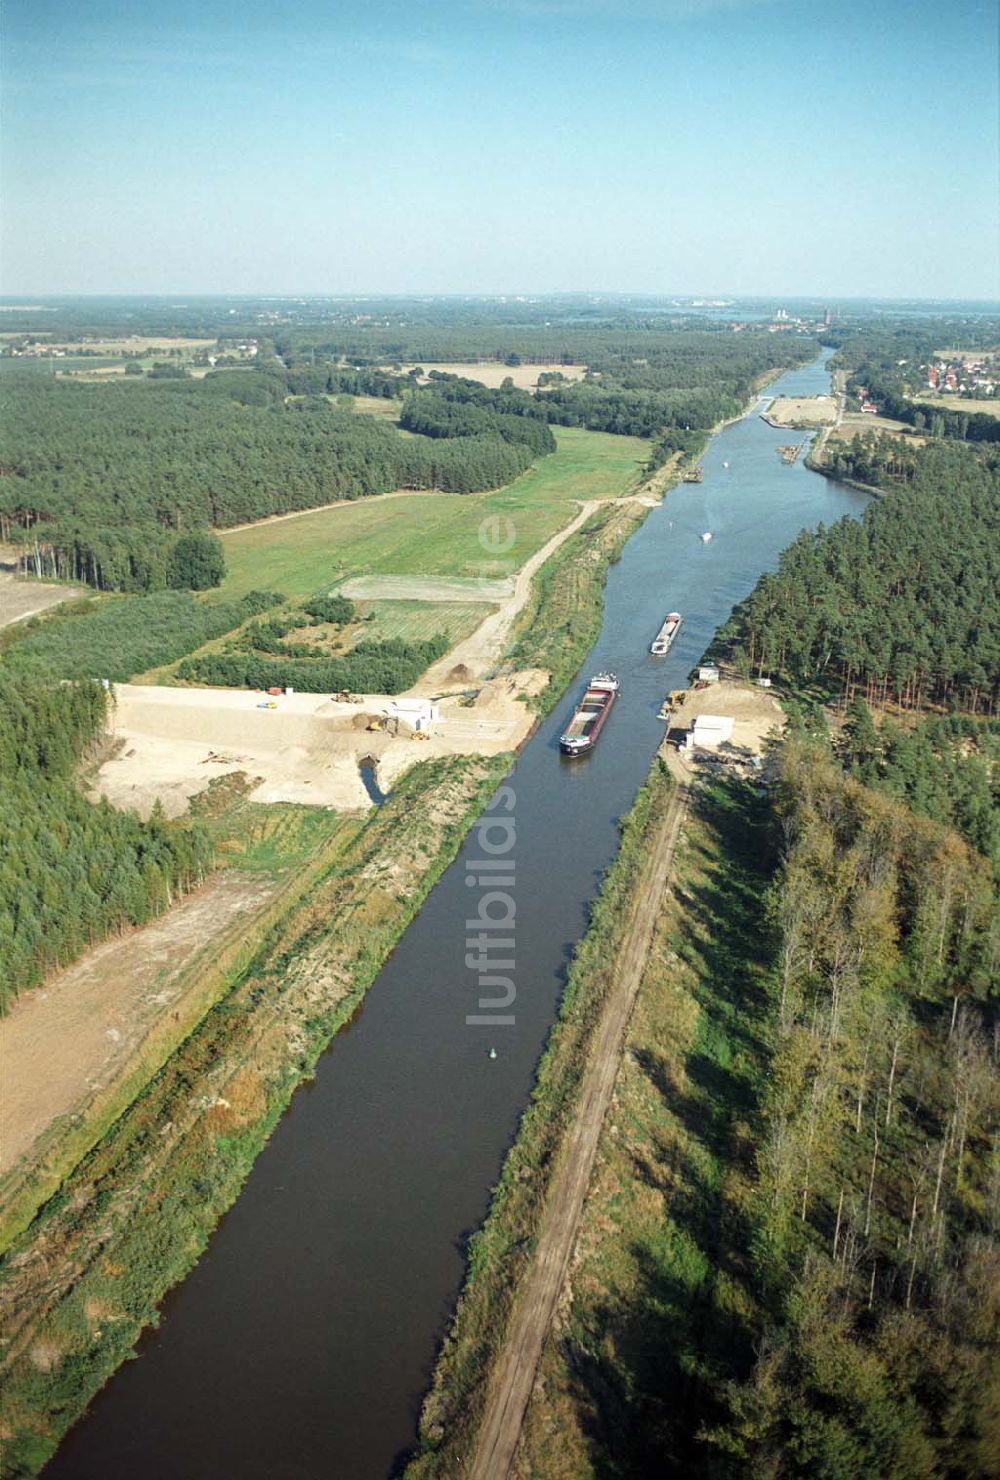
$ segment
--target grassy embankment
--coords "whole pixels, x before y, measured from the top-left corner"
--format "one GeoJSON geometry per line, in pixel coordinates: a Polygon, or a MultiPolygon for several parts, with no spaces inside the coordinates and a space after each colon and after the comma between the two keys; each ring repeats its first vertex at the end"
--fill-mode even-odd
{"type": "Polygon", "coordinates": [[[559,548],[534,579],[531,598],[516,623],[507,659],[516,669],[539,668],[550,673],[549,684],[533,702],[544,715],[557,702],[601,631],[603,616],[603,592],[609,566],[619,559],[622,548],[649,511],[637,502],[609,505],[599,510],[559,548]]]}
{"type": "Polygon", "coordinates": [[[592,1038],[613,978],[614,960],[627,928],[629,900],[648,853],[649,844],[665,814],[673,784],[665,767],[658,760],[623,824],[620,849],[603,882],[586,935],[579,944],[569,974],[558,1018],[540,1064],[535,1089],[504,1167],[484,1227],[471,1239],[466,1282],[452,1327],[445,1343],[421,1420],[421,1451],[407,1471],[413,1477],[458,1475],[468,1457],[482,1411],[487,1380],[509,1325],[518,1283],[530,1265],[550,1182],[572,1117],[592,1038]]]}
{"type": "Polygon", "coordinates": [[[728,1379],[745,1376],[751,1365],[759,1295],[746,1249],[753,1180],[753,1142],[769,1068],[767,975],[774,942],[765,916],[764,893],[774,862],[769,805],[744,786],[717,783],[697,789],[675,862],[673,895],[667,900],[632,1019],[611,1111],[605,1123],[571,1277],[573,1297],[564,1326],[548,1340],[525,1425],[522,1451],[528,1472],[569,1479],[600,1473],[613,1454],[622,1472],[640,1473],[656,1453],[680,1473],[704,1473],[705,1455],[697,1434],[715,1418],[718,1393],[728,1379]]]}
{"type": "Polygon", "coordinates": [[[279,804],[263,806],[246,802],[236,777],[225,777],[195,802],[194,811],[210,830],[220,864],[273,881],[276,890],[250,919],[242,913],[225,929],[212,935],[173,983],[175,1005],[170,1013],[163,1013],[121,1075],[95,1094],[83,1113],[54,1121],[31,1149],[30,1156],[14,1164],[0,1182],[0,1252],[8,1246],[142,1091],[169,1057],[245,970],[262,942],[328,868],[362,825],[361,818],[338,816],[325,809],[279,804]]]}
{"type": "Polygon", "coordinates": [[[333,1034],[349,1018],[509,763],[508,756],[488,760],[448,760],[424,764],[405,777],[386,806],[359,830],[270,932],[249,966],[12,1246],[5,1263],[4,1420],[8,1440],[6,1473],[13,1477],[35,1473],[102,1383],[128,1354],[143,1326],[155,1321],[157,1304],[197,1261],[215,1224],[232,1202],[297,1085],[310,1073],[333,1034]]]}

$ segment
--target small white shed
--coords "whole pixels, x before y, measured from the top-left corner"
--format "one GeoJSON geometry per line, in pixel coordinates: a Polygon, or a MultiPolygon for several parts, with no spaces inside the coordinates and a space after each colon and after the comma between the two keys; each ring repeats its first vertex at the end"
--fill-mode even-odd
{"type": "Polygon", "coordinates": [[[715,748],[731,739],[735,722],[733,717],[702,714],[695,717],[689,740],[689,744],[695,747],[715,748]]]}
{"type": "Polygon", "coordinates": [[[718,667],[713,664],[703,664],[698,667],[697,674],[698,681],[710,684],[719,682],[720,678],[720,672],[718,667]]]}
{"type": "Polygon", "coordinates": [[[396,718],[415,732],[427,731],[433,723],[439,722],[441,718],[439,706],[432,700],[419,698],[390,700],[383,711],[385,718],[396,718]]]}

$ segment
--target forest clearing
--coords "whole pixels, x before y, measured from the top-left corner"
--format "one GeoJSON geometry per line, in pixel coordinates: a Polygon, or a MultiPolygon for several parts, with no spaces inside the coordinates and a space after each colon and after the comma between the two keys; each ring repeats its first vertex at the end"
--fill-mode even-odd
{"type": "Polygon", "coordinates": [[[361,822],[315,809],[279,806],[246,808],[244,777],[238,775],[224,782],[207,807],[198,808],[216,840],[225,866],[146,925],[112,935],[35,989],[20,995],[0,1024],[0,1055],[4,1064],[4,1093],[0,1100],[0,1187],[4,1209],[0,1234],[4,1245],[164,1062],[240,969],[272,918],[289,908],[317,869],[352,838],[361,822]]]}
{"type": "Polygon", "coordinates": [[[256,910],[275,888],[267,878],[221,872],[153,922],[121,937],[112,937],[45,982],[44,987],[19,997],[8,1015],[0,1019],[0,1053],[4,1062],[4,1092],[0,1100],[0,1178],[9,1197],[9,1173],[53,1121],[60,1117],[80,1118],[91,1100],[112,1084],[141,1053],[153,1026],[169,1010],[176,1014],[183,991],[181,974],[207,946],[217,949],[219,936],[244,912],[256,910]]]}
{"type": "Polygon", "coordinates": [[[16,579],[12,574],[0,569],[0,628],[26,620],[65,601],[76,599],[84,594],[82,588],[77,587],[16,579]]]}
{"type": "Polygon", "coordinates": [[[228,570],[220,592],[227,600],[260,586],[279,589],[288,597],[305,596],[355,575],[502,576],[517,568],[571,519],[575,502],[621,496],[636,482],[649,451],[642,439],[571,428],[556,428],[557,450],[510,483],[492,493],[462,495],[425,493],[389,499],[364,498],[232,531],[221,531],[228,570]],[[496,521],[483,532],[484,520],[496,521]]]}
{"type": "MultiPolygon", "coordinates": [[[[498,361],[482,362],[461,362],[439,363],[435,361],[431,368],[440,373],[477,381],[490,388],[498,388],[509,378],[517,388],[533,390],[537,388],[539,376],[545,373],[560,373],[567,382],[581,380],[587,373],[587,366],[582,364],[566,365],[557,362],[541,364],[520,364],[512,366],[498,361]]],[[[407,364],[402,367],[404,374],[421,367],[407,364]]]]}

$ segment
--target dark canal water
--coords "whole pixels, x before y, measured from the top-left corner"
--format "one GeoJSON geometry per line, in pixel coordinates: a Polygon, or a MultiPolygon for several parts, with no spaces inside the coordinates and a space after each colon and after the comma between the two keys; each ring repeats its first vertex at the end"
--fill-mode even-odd
{"type": "MultiPolygon", "coordinates": [[[[578,678],[608,666],[622,679],[621,696],[593,755],[573,762],[560,759],[556,740],[576,696],[579,680],[522,753],[509,780],[516,794],[516,1025],[499,1028],[467,1027],[465,1014],[476,1011],[476,977],[464,966],[466,918],[476,903],[461,856],[443,876],[370,991],[361,1012],[322,1058],[315,1081],[299,1092],[197,1268],[167,1302],[160,1330],[143,1341],[139,1358],[120,1369],[45,1472],[53,1480],[379,1480],[410,1445],[438,1343],[462,1280],[464,1237],[478,1225],[531,1087],[536,1063],[556,1010],[568,959],[586,924],[588,905],[616,848],[618,820],[629,808],[664,731],[655,714],[666,689],[681,686],[718,626],[801,528],[862,511],[866,499],[776,455],[777,444],[802,435],[775,432],[753,414],[717,435],[704,458],[705,482],[676,489],[633,536],[608,580],[604,627],[578,678]],[[647,649],[667,609],[685,614],[681,634],[667,659],[651,659],[647,649]]],[[[789,395],[828,390],[825,357],[772,387],[789,395]]],[[[482,856],[473,839],[464,852],[482,856]]]]}

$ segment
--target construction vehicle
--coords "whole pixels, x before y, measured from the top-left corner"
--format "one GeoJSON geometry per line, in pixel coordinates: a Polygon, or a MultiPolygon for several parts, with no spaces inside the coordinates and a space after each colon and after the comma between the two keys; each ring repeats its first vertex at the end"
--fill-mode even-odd
{"type": "Polygon", "coordinates": [[[331,696],[334,702],[353,704],[360,702],[359,696],[352,694],[350,691],[342,690],[331,696]]]}

